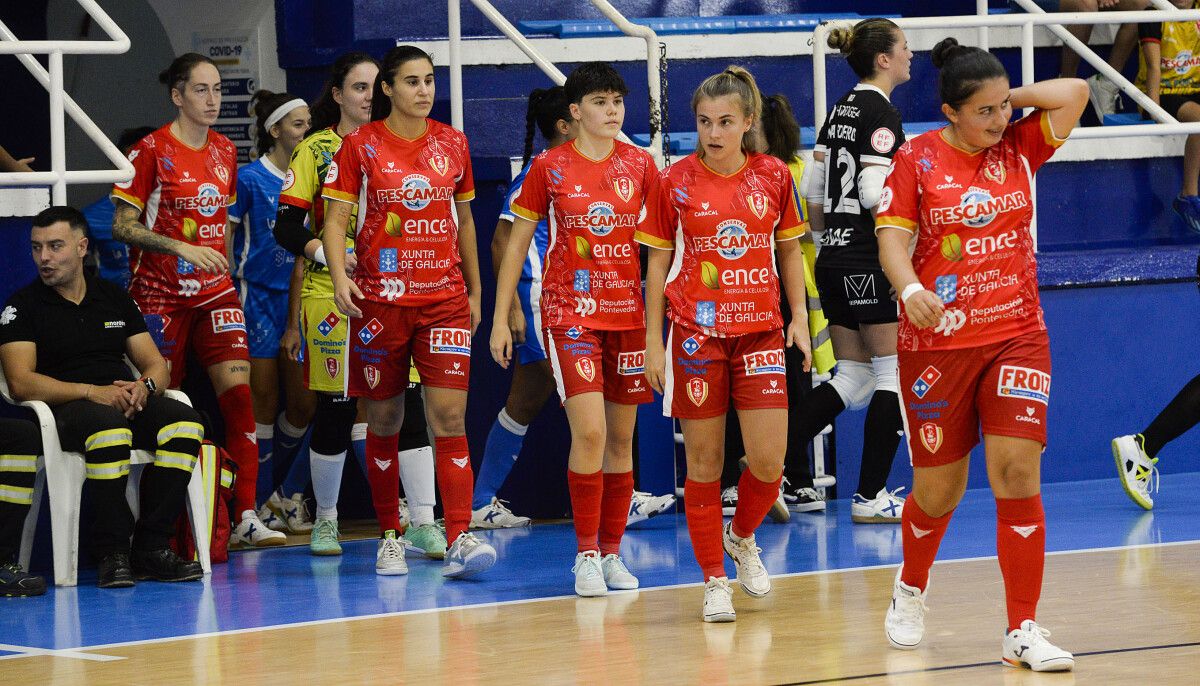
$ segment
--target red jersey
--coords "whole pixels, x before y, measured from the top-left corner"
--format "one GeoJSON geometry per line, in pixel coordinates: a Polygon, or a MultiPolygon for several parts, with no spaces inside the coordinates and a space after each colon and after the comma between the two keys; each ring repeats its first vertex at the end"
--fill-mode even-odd
{"type": "Polygon", "coordinates": [[[474,196],[474,185],[467,141],[463,132],[428,118],[425,133],[416,139],[406,139],[392,132],[383,120],[368,123],[345,137],[326,174],[322,197],[357,205],[358,226],[355,239],[357,265],[353,279],[368,300],[410,306],[441,302],[466,293],[466,285],[459,265],[458,224],[453,203],[470,201],[474,196]]]}
{"type": "MultiPolygon", "coordinates": [[[[140,221],[151,231],[182,242],[208,247],[225,254],[225,234],[227,227],[227,209],[236,200],[236,148],[228,138],[210,130],[205,144],[196,150],[176,139],[167,125],[145,137],[128,154],[136,173],[131,181],[114,185],[111,196],[141,209],[140,221]]],[[[146,251],[131,246],[130,253],[131,275],[130,292],[144,311],[153,312],[203,305],[234,289],[229,274],[203,272],[175,255],[146,251]]]]}
{"type": "Polygon", "coordinates": [[[1053,134],[1047,112],[1037,111],[1008,127],[999,143],[972,155],[946,142],[941,129],[918,136],[905,144],[896,155],[877,210],[876,228],[897,228],[916,235],[912,262],[922,285],[938,294],[945,305],[945,316],[936,328],[918,329],[908,321],[902,305],[899,320],[898,348],[906,351],[976,347],[1004,341],[1028,332],[1045,330],[1037,286],[1034,245],[1030,230],[1034,212],[1031,188],[1034,174],[1064,141],[1053,134]]]}
{"type": "Polygon", "coordinates": [[[787,164],[770,155],[751,153],[738,171],[724,176],[710,169],[694,153],[662,173],[661,183],[635,236],[637,241],[653,248],[679,251],[666,281],[667,316],[676,323],[711,336],[734,336],[781,329],[784,324],[779,310],[780,286],[774,255],[775,242],[800,237],[808,226],[796,204],[792,177],[787,164]]]}
{"type": "Polygon", "coordinates": [[[613,150],[603,160],[592,160],[578,151],[572,141],[541,153],[533,160],[517,197],[510,203],[513,214],[535,222],[548,217],[549,244],[543,265],[541,307],[543,326],[562,327],[578,325],[597,330],[624,330],[644,327],[639,251],[633,236],[648,193],[658,182],[658,170],[649,154],[634,146],[615,140],[613,150]]]}

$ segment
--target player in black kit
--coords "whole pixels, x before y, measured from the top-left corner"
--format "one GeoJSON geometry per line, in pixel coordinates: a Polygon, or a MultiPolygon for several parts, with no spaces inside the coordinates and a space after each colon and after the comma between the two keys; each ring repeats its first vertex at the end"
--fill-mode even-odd
{"type": "MultiPolygon", "coordinates": [[[[893,88],[909,80],[912,54],[902,31],[890,19],[874,18],[830,31],[828,44],[845,55],[861,81],[836,103],[818,137],[813,163],[805,175],[804,191],[815,234],[822,231],[815,275],[838,363],[835,376],[806,397],[801,411],[805,437],[813,437],[844,409],[867,409],[860,480],[852,501],[852,520],[859,523],[899,522],[904,501],[885,487],[902,430],[896,357],[897,307],[879,263],[873,216],[893,154],[904,141],[899,111],[888,101],[893,88]]],[[[824,509],[804,459],[788,464],[789,499],[799,511],[824,509]]]]}

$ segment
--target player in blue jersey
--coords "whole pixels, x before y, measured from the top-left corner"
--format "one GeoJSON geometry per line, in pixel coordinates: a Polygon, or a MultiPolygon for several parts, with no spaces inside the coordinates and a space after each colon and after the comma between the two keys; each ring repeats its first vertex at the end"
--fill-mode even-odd
{"type": "Polygon", "coordinates": [[[232,231],[231,269],[245,313],[251,365],[251,386],[260,464],[256,499],[263,504],[259,517],[271,528],[295,533],[308,532],[313,527],[301,497],[307,485],[309,469],[306,451],[300,445],[314,410],[315,400],[305,386],[301,367],[287,358],[279,346],[287,325],[289,285],[295,261],[294,256],[278,244],[273,234],[279,196],[291,154],[308,130],[312,119],[306,102],[288,93],[257,92],[252,102],[257,121],[257,159],[239,171],[237,200],[230,212],[232,231]],[[289,469],[276,491],[273,463],[289,469]],[[285,391],[285,411],[278,415],[280,381],[285,391]],[[276,441],[276,424],[280,435],[276,441]]]}
{"type": "MultiPolygon", "coordinates": [[[[530,518],[513,514],[496,496],[520,454],[528,427],[556,388],[551,368],[542,345],[540,305],[543,263],[550,240],[547,221],[543,219],[536,226],[517,287],[518,303],[514,303],[508,319],[518,359],[505,407],[499,413],[488,436],[474,492],[471,527],[483,529],[522,527],[530,524],[530,518]]],[[[514,218],[510,203],[518,196],[532,157],[535,128],[540,131],[549,149],[575,139],[580,124],[571,117],[568,100],[562,86],[547,89],[535,89],[530,93],[526,118],[526,133],[521,170],[513,180],[497,223],[491,247],[493,269],[497,274],[508,242],[514,218]]],[[[674,503],[674,496],[656,496],[636,490],[631,501],[629,523],[635,523],[667,509],[674,503]]]]}
{"type": "MultiPolygon", "coordinates": [[[[98,276],[128,288],[130,278],[128,245],[113,238],[112,229],[114,207],[110,196],[106,194],[101,198],[81,210],[88,222],[89,246],[96,262],[98,276]]],[[[122,132],[117,140],[116,145],[123,155],[128,156],[133,146],[146,136],[154,132],[155,128],[146,126],[128,129],[122,132]]]]}

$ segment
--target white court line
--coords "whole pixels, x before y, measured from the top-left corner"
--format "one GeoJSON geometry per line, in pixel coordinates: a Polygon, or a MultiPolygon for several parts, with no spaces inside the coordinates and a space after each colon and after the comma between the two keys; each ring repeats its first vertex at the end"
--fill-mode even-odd
{"type": "Polygon", "coordinates": [[[12,655],[0,655],[0,660],[16,659],[37,656],[45,656],[69,658],[103,662],[123,660],[128,658],[123,657],[79,652],[83,650],[91,650],[91,648],[53,649],[48,649],[6,644],[0,644],[0,651],[7,651],[17,653],[12,655]]]}
{"type": "MultiPolygon", "coordinates": [[[[284,629],[394,617],[527,604],[577,598],[575,594],[563,595],[410,610],[305,621],[301,622],[253,627],[96,645],[78,648],[73,650],[102,650],[123,647],[217,637],[284,629]]],[[[1054,556],[1166,547],[1200,544],[1199,540],[1155,543],[1048,552],[1047,557],[1054,556]]],[[[772,579],[844,573],[895,568],[897,564],[881,564],[828,570],[813,570],[772,575],[772,579]]],[[[634,593],[646,593],[683,588],[703,587],[704,582],[690,582],[635,590],[610,592],[610,595],[634,593]]],[[[937,566],[969,562],[996,560],[996,555],[936,561],[937,566]]]]}

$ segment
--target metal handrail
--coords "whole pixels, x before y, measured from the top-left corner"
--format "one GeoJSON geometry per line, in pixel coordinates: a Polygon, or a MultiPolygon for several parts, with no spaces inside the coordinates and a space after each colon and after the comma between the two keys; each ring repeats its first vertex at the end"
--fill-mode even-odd
{"type": "Polygon", "coordinates": [[[16,172],[0,173],[0,186],[47,184],[52,184],[52,202],[57,205],[66,205],[66,184],[71,183],[116,183],[130,180],[134,173],[133,166],[64,90],[63,77],[63,54],[120,54],[129,51],[130,39],[94,0],[77,0],[80,6],[109,37],[109,41],[21,41],[0,21],[0,54],[15,54],[17,58],[49,93],[51,146],[51,172],[16,172]],[[85,133],[116,166],[117,170],[66,170],[65,131],[65,114],[69,114],[85,133]],[[43,67],[32,54],[47,54],[49,69],[43,67]]]}
{"type": "Polygon", "coordinates": [[[655,113],[660,111],[662,104],[660,100],[661,93],[659,39],[655,31],[647,26],[632,23],[606,0],[591,0],[591,3],[626,35],[644,39],[647,46],[647,74],[649,97],[649,107],[651,139],[649,151],[658,166],[662,167],[665,162],[662,151],[663,125],[654,126],[655,113]]]}

